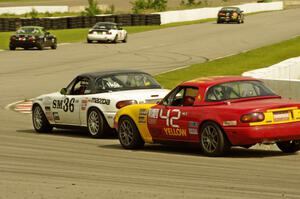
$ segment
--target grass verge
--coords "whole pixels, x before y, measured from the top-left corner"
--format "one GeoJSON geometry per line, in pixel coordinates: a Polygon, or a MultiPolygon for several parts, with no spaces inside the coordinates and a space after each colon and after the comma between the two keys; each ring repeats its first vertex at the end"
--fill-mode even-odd
{"type": "MultiPolygon", "coordinates": [[[[50,32],[57,36],[59,44],[60,43],[64,43],[81,42],[85,41],[87,36],[88,28],[81,28],[79,29],[72,29],[54,30],[50,30],[50,32]]],[[[196,24],[203,23],[215,20],[213,19],[203,19],[205,20],[200,20],[185,22],[172,23],[163,25],[143,26],[132,26],[124,27],[128,32],[129,34],[133,34],[135,33],[148,31],[161,29],[180,26],[196,24]]],[[[14,34],[14,32],[0,32],[0,49],[8,49],[9,39],[10,35],[14,34]]]]}
{"type": "Polygon", "coordinates": [[[300,36],[283,42],[260,48],[236,55],[199,64],[195,64],[183,69],[181,69],[154,76],[165,88],[172,88],[183,81],[205,76],[211,76],[234,75],[241,75],[243,72],[260,68],[267,67],[289,58],[294,57],[300,56],[300,36]]]}

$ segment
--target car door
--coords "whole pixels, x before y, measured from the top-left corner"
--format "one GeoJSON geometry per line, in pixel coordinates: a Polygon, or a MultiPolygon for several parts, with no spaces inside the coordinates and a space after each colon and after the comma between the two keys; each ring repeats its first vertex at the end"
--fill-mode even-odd
{"type": "MultiPolygon", "coordinates": [[[[62,95],[58,99],[53,101],[53,109],[55,106],[59,115],[59,119],[58,121],[54,120],[58,123],[72,125],[81,125],[80,117],[80,113],[82,104],[82,102],[90,92],[91,81],[88,77],[80,76],[76,78],[75,78],[67,88],[65,94],[60,94],[62,95]]],[[[55,117],[54,113],[53,116],[55,117]]]]}
{"type": "Polygon", "coordinates": [[[158,105],[154,107],[149,110],[148,123],[148,127],[151,133],[154,140],[162,140],[185,141],[198,141],[198,133],[197,129],[198,125],[197,118],[197,109],[193,106],[198,94],[198,88],[194,87],[182,87],[182,86],[175,89],[158,105]]]}

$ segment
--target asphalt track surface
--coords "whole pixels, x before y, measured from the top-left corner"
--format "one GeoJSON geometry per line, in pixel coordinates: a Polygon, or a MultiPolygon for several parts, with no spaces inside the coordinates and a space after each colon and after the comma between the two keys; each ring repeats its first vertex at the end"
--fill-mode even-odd
{"type": "Polygon", "coordinates": [[[50,134],[38,134],[33,131],[30,115],[18,113],[4,109],[8,104],[57,90],[64,86],[78,73],[105,69],[132,68],[144,70],[153,74],[239,52],[284,40],[300,34],[300,9],[253,15],[246,18],[246,23],[241,25],[231,24],[218,25],[213,22],[196,25],[173,28],[130,35],[128,44],[92,44],[78,43],[59,46],[58,50],[47,50],[43,51],[33,50],[26,51],[20,50],[13,52],[8,51],[0,52],[0,89],[1,93],[0,104],[0,199],[17,199],[54,198],[58,199],[91,198],[234,198],[300,198],[300,154],[289,155],[281,153],[275,146],[263,147],[259,146],[249,149],[235,148],[227,157],[211,158],[203,156],[198,149],[155,145],[147,145],[142,150],[134,151],[122,149],[115,137],[104,139],[92,139],[82,132],[76,131],[56,130],[50,134]]]}

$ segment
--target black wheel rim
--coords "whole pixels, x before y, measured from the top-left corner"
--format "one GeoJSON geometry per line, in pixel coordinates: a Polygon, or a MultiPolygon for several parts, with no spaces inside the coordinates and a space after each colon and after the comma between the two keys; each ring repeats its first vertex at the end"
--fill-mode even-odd
{"type": "Polygon", "coordinates": [[[218,137],[218,133],[217,129],[213,126],[212,125],[208,125],[203,129],[201,137],[202,146],[205,151],[209,153],[212,153],[216,151],[218,146],[218,141],[219,141],[218,137]]]}
{"type": "Polygon", "coordinates": [[[131,122],[127,120],[123,120],[120,125],[119,130],[119,136],[120,140],[123,145],[128,146],[133,142],[133,128],[131,122]]]}

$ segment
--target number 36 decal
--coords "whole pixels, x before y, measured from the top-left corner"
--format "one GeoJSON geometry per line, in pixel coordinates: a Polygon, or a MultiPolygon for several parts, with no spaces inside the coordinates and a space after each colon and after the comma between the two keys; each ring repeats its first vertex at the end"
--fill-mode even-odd
{"type": "Polygon", "coordinates": [[[72,99],[66,98],[62,100],[53,100],[52,107],[54,109],[63,109],[64,112],[69,112],[67,111],[74,112],[74,106],[75,98],[70,98],[72,99]]]}
{"type": "Polygon", "coordinates": [[[161,109],[159,115],[159,116],[161,119],[165,119],[166,121],[166,126],[170,126],[174,128],[179,128],[179,125],[178,124],[174,124],[174,120],[176,120],[180,119],[181,113],[182,112],[178,109],[167,110],[167,111],[164,116],[164,112],[163,109],[161,109]],[[173,113],[175,114],[171,116],[170,116],[172,112],[173,113]]]}

